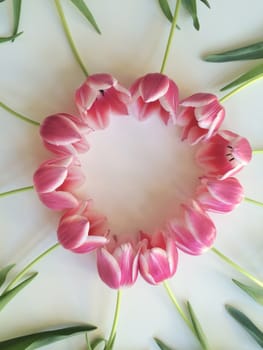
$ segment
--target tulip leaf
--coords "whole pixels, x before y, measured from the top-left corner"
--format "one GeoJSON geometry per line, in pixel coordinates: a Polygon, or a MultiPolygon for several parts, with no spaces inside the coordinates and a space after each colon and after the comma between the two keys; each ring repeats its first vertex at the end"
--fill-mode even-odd
{"type": "Polygon", "coordinates": [[[33,350],[38,348],[64,339],[78,333],[90,331],[96,329],[96,327],[88,324],[86,325],[80,325],[69,327],[57,329],[49,331],[44,331],[18,337],[4,341],[0,342],[0,350],[33,350]]]}
{"type": "Polygon", "coordinates": [[[95,339],[91,341],[90,345],[92,350],[94,350],[97,346],[103,342],[106,344],[106,342],[105,338],[101,337],[99,337],[95,338],[95,339]]]}
{"type": "Polygon", "coordinates": [[[263,346],[263,333],[247,316],[242,312],[230,305],[225,305],[225,307],[227,311],[237,322],[241,324],[241,325],[254,339],[262,348],[263,346]]]}
{"type": "Polygon", "coordinates": [[[200,344],[204,350],[208,350],[208,347],[205,335],[199,322],[189,301],[187,301],[187,306],[192,324],[193,325],[193,329],[198,340],[199,340],[200,344]]]}
{"type": "Polygon", "coordinates": [[[205,4],[208,8],[211,8],[209,2],[206,0],[200,0],[201,2],[205,4]]]}
{"type": "Polygon", "coordinates": [[[83,15],[89,22],[91,24],[98,34],[101,34],[101,32],[98,26],[94,17],[86,4],[84,0],[70,0],[79,10],[83,15]]]}
{"type": "Polygon", "coordinates": [[[235,87],[246,82],[253,81],[259,79],[263,77],[263,64],[260,64],[245,73],[238,78],[233,81],[222,88],[219,90],[222,91],[235,87]]]}
{"type": "Polygon", "coordinates": [[[199,20],[197,15],[197,11],[196,0],[182,0],[182,2],[184,6],[191,16],[193,21],[194,28],[197,30],[201,29],[200,28],[199,20]]]}
{"type": "Polygon", "coordinates": [[[15,35],[17,34],[20,20],[21,10],[22,0],[13,0],[13,6],[14,18],[14,22],[13,35],[15,35]]]}
{"type": "Polygon", "coordinates": [[[9,265],[0,270],[0,288],[3,285],[6,279],[7,275],[11,269],[16,265],[14,264],[10,264],[12,265],[9,265]]]}
{"type": "MultiPolygon", "coordinates": [[[[0,312],[6,305],[6,304],[10,302],[16,295],[17,294],[33,280],[38,274],[37,272],[36,272],[12,289],[4,293],[0,296],[0,312]]],[[[1,346],[0,349],[1,350],[1,346]]]]}
{"type": "Polygon", "coordinates": [[[212,62],[227,62],[232,61],[243,60],[258,59],[263,58],[263,42],[258,42],[253,44],[235,49],[209,55],[205,57],[204,58],[205,61],[212,62]]]}
{"type": "Polygon", "coordinates": [[[159,347],[161,350],[172,350],[172,348],[171,348],[164,343],[164,342],[157,338],[154,338],[154,339],[156,343],[159,347]]]}
{"type": "Polygon", "coordinates": [[[167,0],[158,0],[159,2],[159,4],[163,13],[167,19],[171,22],[173,21],[173,16],[169,5],[167,0]]]}
{"type": "Polygon", "coordinates": [[[22,33],[23,35],[23,32],[19,32],[19,33],[6,37],[0,37],[0,43],[11,41],[14,41],[14,39],[21,35],[22,33]]]}
{"type": "Polygon", "coordinates": [[[240,288],[250,296],[258,303],[262,305],[263,305],[263,288],[260,287],[256,285],[254,286],[249,286],[238,281],[234,279],[231,280],[240,288]]]}

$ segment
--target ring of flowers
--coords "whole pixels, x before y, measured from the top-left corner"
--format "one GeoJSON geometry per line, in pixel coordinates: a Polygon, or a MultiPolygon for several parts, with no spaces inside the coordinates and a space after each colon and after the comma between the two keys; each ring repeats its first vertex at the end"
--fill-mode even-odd
{"type": "Polygon", "coordinates": [[[76,92],[75,101],[81,116],[75,116],[65,113],[60,113],[46,117],[40,128],[40,133],[44,146],[53,153],[53,157],[41,164],[34,174],[34,185],[40,199],[49,209],[63,212],[58,225],[57,234],[60,245],[76,253],[85,253],[96,250],[98,272],[102,280],[113,289],[134,284],[139,272],[146,281],[152,284],[157,284],[174,275],[178,264],[177,247],[188,254],[199,255],[212,246],[216,236],[216,227],[207,212],[227,213],[233,210],[243,199],[243,188],[235,176],[251,159],[252,151],[249,142],[244,138],[228,130],[219,130],[225,116],[225,110],[215,95],[208,93],[197,93],[179,102],[179,90],[174,81],[159,73],[150,73],[136,80],[129,90],[120,85],[116,79],[108,74],[96,74],[89,76],[76,92]],[[139,232],[136,239],[132,238],[124,241],[109,232],[105,218],[93,211],[91,199],[82,200],[73,192],[85,179],[78,154],[89,151],[88,135],[95,130],[106,128],[109,124],[111,112],[122,115],[134,114],[139,121],[147,119],[155,111],[165,124],[172,124],[180,127],[182,140],[192,145],[199,145],[195,160],[203,170],[194,197],[181,204],[181,212],[175,218],[171,218],[163,230],[152,233],[139,232]]]}

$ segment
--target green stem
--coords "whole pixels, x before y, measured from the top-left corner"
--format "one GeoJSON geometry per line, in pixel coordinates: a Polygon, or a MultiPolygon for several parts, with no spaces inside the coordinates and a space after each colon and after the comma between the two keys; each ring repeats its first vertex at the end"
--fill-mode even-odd
{"type": "Polygon", "coordinates": [[[79,65],[85,76],[87,76],[89,75],[87,70],[81,59],[79,54],[74,43],[73,39],[68,26],[63,10],[61,5],[60,0],[55,0],[55,4],[61,21],[64,31],[71,49],[74,56],[79,65]]]}
{"type": "Polygon", "coordinates": [[[258,80],[262,78],[263,78],[263,75],[262,75],[255,78],[253,78],[243,83],[231,91],[221,98],[219,100],[221,103],[224,102],[229,98],[235,94],[240,91],[244,88],[252,84],[258,80]]]}
{"type": "Polygon", "coordinates": [[[43,258],[58,247],[61,244],[57,243],[56,243],[41,254],[26,266],[21,272],[17,274],[14,278],[8,285],[5,289],[2,294],[6,293],[8,291],[14,287],[17,282],[36,264],[43,258]]]}
{"type": "Polygon", "coordinates": [[[258,149],[256,150],[252,150],[252,153],[255,154],[259,154],[263,153],[263,149],[258,149]]]}
{"type": "Polygon", "coordinates": [[[119,317],[120,305],[122,293],[120,289],[117,292],[117,296],[115,310],[113,322],[110,335],[106,345],[105,350],[110,350],[114,341],[116,334],[116,330],[118,322],[119,317]]]}
{"type": "Polygon", "coordinates": [[[263,207],[263,203],[252,199],[247,197],[244,197],[244,201],[254,204],[258,206],[259,206],[263,207]]]}
{"type": "Polygon", "coordinates": [[[191,322],[190,321],[187,317],[182,309],[179,304],[175,297],[175,296],[172,291],[167,281],[165,281],[164,280],[163,285],[166,291],[172,302],[176,308],[178,312],[186,324],[193,333],[195,335],[194,329],[191,322]]]}
{"type": "Polygon", "coordinates": [[[34,186],[26,186],[28,187],[24,187],[12,190],[5,192],[0,193],[0,198],[3,197],[4,197],[14,194],[21,192],[22,192],[34,189],[34,186]]]}
{"type": "Polygon", "coordinates": [[[165,52],[164,55],[160,71],[160,73],[163,73],[165,69],[172,42],[176,26],[177,20],[179,13],[180,6],[181,4],[181,0],[177,0],[174,14],[168,39],[165,52]]]}
{"type": "Polygon", "coordinates": [[[242,274],[247,277],[251,280],[257,284],[261,287],[263,287],[263,282],[258,279],[243,268],[227,257],[222,253],[214,247],[212,247],[211,250],[214,253],[231,266],[242,274]]]}
{"type": "Polygon", "coordinates": [[[8,112],[12,114],[16,117],[28,123],[38,126],[40,125],[40,123],[29,118],[15,111],[5,104],[1,102],[0,103],[0,107],[1,107],[7,111],[8,112]]]}

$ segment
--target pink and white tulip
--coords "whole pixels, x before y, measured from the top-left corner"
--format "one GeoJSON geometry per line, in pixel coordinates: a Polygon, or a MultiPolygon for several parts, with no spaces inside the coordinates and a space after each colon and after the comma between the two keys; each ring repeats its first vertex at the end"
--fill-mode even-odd
{"type": "Polygon", "coordinates": [[[62,155],[73,154],[77,152],[81,153],[85,152],[89,149],[89,145],[86,139],[86,135],[90,132],[90,128],[81,121],[81,119],[69,114],[63,113],[59,113],[47,117],[43,122],[40,127],[40,134],[43,140],[45,147],[49,150],[56,154],[62,155]]]}
{"type": "Polygon", "coordinates": [[[233,177],[229,177],[223,180],[219,180],[215,178],[209,178],[205,177],[201,179],[201,185],[197,188],[196,199],[203,208],[208,211],[219,213],[226,213],[230,212],[242,201],[244,196],[243,189],[240,183],[237,179],[233,177]]]}
{"type": "Polygon", "coordinates": [[[207,142],[202,144],[196,155],[196,159],[198,163],[204,170],[206,176],[214,176],[222,180],[228,177],[232,176],[238,172],[247,164],[248,164],[252,157],[252,152],[251,147],[247,139],[239,135],[227,130],[220,132],[213,137],[207,142]]]}
{"type": "Polygon", "coordinates": [[[97,214],[91,210],[89,202],[82,202],[77,208],[67,211],[61,218],[59,223],[57,232],[58,240],[64,248],[68,249],[76,253],[87,253],[103,246],[108,242],[108,230],[105,217],[97,214]]]}
{"type": "Polygon", "coordinates": [[[114,289],[118,289],[125,286],[130,286],[134,284],[137,278],[138,274],[138,265],[139,247],[134,245],[131,241],[129,241],[122,243],[117,242],[113,237],[111,242],[104,247],[97,250],[97,264],[98,272],[100,277],[109,287],[114,289]]]}
{"type": "Polygon", "coordinates": [[[100,74],[90,75],[86,80],[77,90],[75,96],[75,101],[84,122],[92,129],[103,129],[107,127],[109,123],[111,114],[125,115],[128,114],[127,106],[130,101],[130,94],[128,90],[121,86],[115,78],[109,74],[100,74]]]}
{"type": "Polygon", "coordinates": [[[177,120],[178,125],[183,126],[182,136],[182,140],[187,139],[190,144],[195,144],[202,140],[207,140],[213,136],[217,132],[223,121],[225,116],[225,110],[223,106],[219,103],[218,99],[215,95],[208,93],[196,93],[180,102],[181,111],[178,115],[177,120]]]}
{"type": "Polygon", "coordinates": [[[205,251],[212,246],[216,236],[216,230],[215,226],[213,222],[206,213],[196,201],[191,201],[191,204],[181,204],[182,209],[181,216],[178,218],[173,219],[168,223],[168,227],[169,231],[175,242],[178,248],[187,253],[193,255],[200,255],[205,251]]]}
{"type": "Polygon", "coordinates": [[[41,201],[49,208],[53,210],[62,210],[77,207],[79,202],[75,195],[71,191],[82,184],[85,178],[80,167],[80,163],[72,156],[67,156],[46,161],[40,165],[34,174],[33,178],[35,189],[37,192],[41,201]]]}
{"type": "Polygon", "coordinates": [[[150,73],[136,80],[130,89],[132,96],[131,113],[133,113],[138,120],[144,120],[151,116],[152,113],[158,113],[165,124],[166,124],[171,120],[175,122],[178,105],[179,96],[177,85],[170,79],[167,76],[160,73],[150,73]]]}
{"type": "Polygon", "coordinates": [[[141,233],[141,239],[143,243],[139,259],[139,266],[140,272],[143,278],[149,283],[154,285],[160,283],[174,275],[176,271],[178,259],[178,255],[176,246],[173,240],[166,233],[158,232],[153,235],[150,235],[145,233],[141,233]]]}

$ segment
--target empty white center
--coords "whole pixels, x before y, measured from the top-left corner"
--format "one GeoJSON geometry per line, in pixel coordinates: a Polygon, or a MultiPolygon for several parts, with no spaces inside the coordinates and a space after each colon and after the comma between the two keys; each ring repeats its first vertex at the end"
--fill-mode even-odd
{"type": "Polygon", "coordinates": [[[131,116],[113,116],[108,128],[91,133],[88,137],[91,148],[88,152],[80,157],[82,165],[86,175],[86,182],[77,193],[83,198],[92,198],[94,202],[94,207],[101,213],[107,216],[112,234],[132,234],[142,229],[152,234],[155,229],[161,229],[168,218],[172,217],[177,211],[181,202],[193,196],[200,176],[200,170],[197,166],[194,159],[196,148],[180,140],[180,129],[175,126],[166,126],[155,114],[145,121],[140,122],[131,116]]]}

